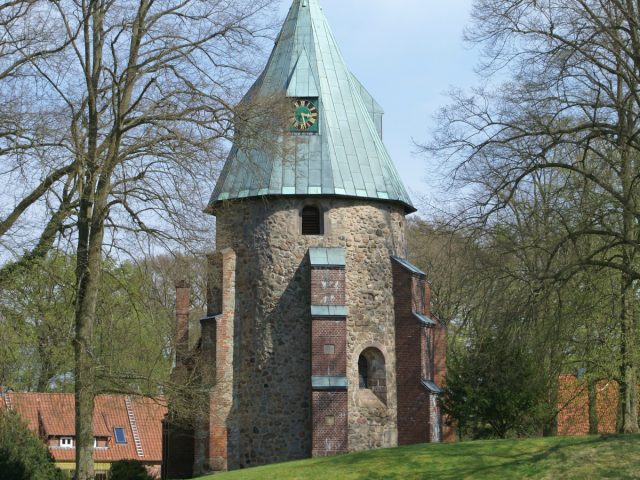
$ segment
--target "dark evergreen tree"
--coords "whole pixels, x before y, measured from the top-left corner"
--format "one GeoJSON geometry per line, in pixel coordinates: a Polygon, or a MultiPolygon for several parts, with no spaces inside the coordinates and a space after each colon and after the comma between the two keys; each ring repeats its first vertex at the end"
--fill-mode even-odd
{"type": "Polygon", "coordinates": [[[545,382],[542,370],[533,357],[524,346],[498,335],[487,334],[478,336],[467,349],[450,354],[448,363],[447,384],[443,401],[443,409],[455,423],[462,438],[505,438],[509,436],[518,436],[529,435],[539,430],[544,421],[545,382]]]}
{"type": "Polygon", "coordinates": [[[7,411],[0,411],[0,480],[64,480],[64,473],[54,465],[53,460],[45,444],[34,434],[30,431],[25,423],[15,413],[7,411]]]}

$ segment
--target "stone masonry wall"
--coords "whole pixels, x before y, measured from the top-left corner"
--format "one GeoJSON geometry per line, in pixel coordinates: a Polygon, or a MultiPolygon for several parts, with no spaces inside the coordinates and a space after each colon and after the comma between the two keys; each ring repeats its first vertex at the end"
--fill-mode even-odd
{"type": "Polygon", "coordinates": [[[368,200],[316,197],[309,199],[292,197],[257,199],[231,202],[216,209],[218,249],[232,248],[237,256],[235,307],[233,323],[233,362],[218,364],[218,368],[233,369],[233,404],[226,422],[228,429],[228,469],[308,457],[311,451],[310,271],[307,253],[310,247],[344,247],[346,251],[346,303],[349,309],[347,321],[347,352],[349,450],[357,450],[377,446],[395,446],[397,442],[394,345],[395,341],[391,262],[390,255],[406,256],[405,221],[402,207],[393,203],[368,200]],[[384,354],[387,372],[387,404],[370,405],[368,394],[358,389],[358,357],[363,350],[373,345],[384,354]],[[325,234],[321,236],[301,236],[300,211],[307,205],[319,206],[325,214],[325,234]]]}

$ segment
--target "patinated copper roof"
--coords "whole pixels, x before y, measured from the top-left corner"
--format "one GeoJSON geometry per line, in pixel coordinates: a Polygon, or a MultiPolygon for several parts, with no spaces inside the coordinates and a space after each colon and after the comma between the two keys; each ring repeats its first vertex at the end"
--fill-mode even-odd
{"type": "Polygon", "coordinates": [[[317,133],[292,133],[273,140],[285,143],[283,158],[276,153],[257,148],[250,151],[237,145],[233,147],[211,198],[210,205],[214,206],[225,200],[275,195],[321,195],[359,197],[401,203],[409,213],[415,210],[401,179],[382,141],[382,108],[348,69],[320,6],[318,0],[295,0],[290,10],[265,69],[250,91],[247,98],[286,96],[292,99],[307,98],[317,99],[319,116],[317,133]]]}

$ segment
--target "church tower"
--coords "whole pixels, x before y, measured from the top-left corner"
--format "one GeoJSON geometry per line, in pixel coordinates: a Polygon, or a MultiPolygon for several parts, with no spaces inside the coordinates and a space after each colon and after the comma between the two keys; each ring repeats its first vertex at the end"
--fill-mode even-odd
{"type": "Polygon", "coordinates": [[[444,372],[444,328],[429,313],[429,288],[424,273],[406,262],[405,216],[415,210],[382,140],[382,108],[349,70],[339,50],[318,0],[294,0],[265,70],[248,93],[247,99],[283,97],[289,110],[281,138],[283,154],[234,145],[211,198],[209,209],[216,218],[216,254],[212,256],[209,316],[203,320],[199,354],[210,368],[210,417],[195,435],[193,471],[223,470],[366,449],[440,440],[442,424],[436,400],[444,372]]]}

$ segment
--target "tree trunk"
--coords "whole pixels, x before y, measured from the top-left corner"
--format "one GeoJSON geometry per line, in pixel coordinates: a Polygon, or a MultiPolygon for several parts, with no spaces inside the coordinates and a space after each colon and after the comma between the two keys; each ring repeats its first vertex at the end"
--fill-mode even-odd
{"type": "MultiPolygon", "coordinates": [[[[93,451],[94,440],[93,429],[93,415],[95,391],[95,364],[92,350],[93,342],[93,329],[95,322],[102,267],[102,249],[104,237],[104,219],[106,215],[106,194],[109,186],[99,183],[92,172],[85,174],[85,183],[82,189],[78,219],[78,240],[76,272],[77,295],[75,317],[75,394],[76,424],[76,480],[94,480],[93,451]]],[[[97,138],[97,134],[89,137],[90,152],[94,152],[92,138],[97,138]]],[[[96,163],[90,162],[90,167],[96,163]]]]}
{"type": "Polygon", "coordinates": [[[593,379],[588,381],[589,423],[589,434],[594,435],[599,434],[599,418],[597,406],[597,384],[593,379]]]}
{"type": "Polygon", "coordinates": [[[94,480],[93,453],[93,415],[95,391],[95,366],[92,352],[93,334],[101,272],[102,257],[103,227],[100,221],[95,221],[96,212],[91,212],[90,202],[84,202],[87,208],[82,208],[80,212],[77,268],[76,272],[78,289],[75,317],[75,395],[76,427],[76,480],[94,480]]]}
{"type": "MultiPolygon", "coordinates": [[[[620,368],[620,402],[622,403],[620,428],[622,433],[636,433],[640,431],[638,424],[638,404],[637,347],[636,295],[634,281],[630,275],[624,271],[621,275],[620,318],[621,335],[620,342],[621,361],[620,368]]],[[[623,232],[627,245],[622,246],[622,263],[630,272],[633,268],[635,261],[635,250],[632,246],[637,238],[637,229],[636,218],[634,214],[635,208],[633,185],[635,178],[635,165],[628,150],[623,149],[621,153],[623,157],[621,174],[624,194],[627,201],[623,214],[623,232]]]]}
{"type": "Polygon", "coordinates": [[[552,386],[549,390],[548,403],[549,412],[554,412],[549,421],[545,422],[543,426],[543,431],[542,433],[544,437],[557,436],[558,432],[558,423],[557,419],[558,415],[558,376],[554,374],[554,378],[552,380],[552,386]]]}
{"type": "Polygon", "coordinates": [[[640,431],[638,424],[638,385],[637,369],[635,360],[636,354],[636,337],[634,300],[635,294],[632,284],[627,278],[623,278],[623,283],[621,297],[621,355],[622,359],[621,368],[620,396],[621,408],[621,421],[619,426],[621,433],[636,433],[640,431]]]}

